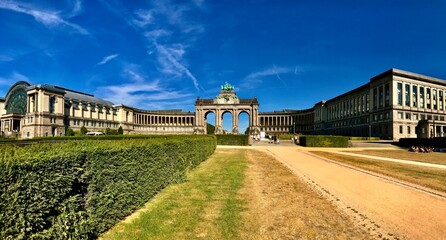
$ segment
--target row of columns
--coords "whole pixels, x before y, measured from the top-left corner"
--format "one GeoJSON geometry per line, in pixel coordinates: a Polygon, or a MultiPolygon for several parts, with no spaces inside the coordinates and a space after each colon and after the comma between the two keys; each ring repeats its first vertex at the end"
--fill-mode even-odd
{"type": "Polygon", "coordinates": [[[445,109],[446,92],[444,89],[434,88],[428,87],[428,86],[412,84],[407,82],[397,82],[396,85],[397,100],[396,104],[402,106],[434,110],[444,111],[445,109]],[[429,91],[429,96],[427,95],[429,91]],[[430,107],[427,105],[430,104],[430,107]]]}
{"type": "Polygon", "coordinates": [[[313,119],[311,114],[306,114],[304,115],[299,115],[295,116],[291,115],[285,116],[260,116],[260,126],[291,126],[294,124],[305,124],[312,123],[313,119]]]}
{"type": "Polygon", "coordinates": [[[369,112],[370,102],[369,96],[369,92],[366,93],[359,96],[355,96],[333,104],[327,107],[328,115],[328,120],[340,119],[342,118],[364,113],[369,112]]]}
{"type": "Polygon", "coordinates": [[[135,114],[134,118],[134,122],[135,124],[148,125],[171,125],[188,126],[192,126],[194,123],[194,116],[161,116],[151,115],[139,114],[135,114]]]}
{"type": "Polygon", "coordinates": [[[100,107],[100,106],[87,103],[85,107],[84,106],[82,102],[77,103],[81,106],[79,106],[77,111],[80,111],[80,114],[76,115],[76,110],[74,107],[74,102],[70,100],[70,115],[73,117],[78,117],[92,119],[108,120],[115,121],[115,115],[112,108],[108,108],[105,106],[100,107]],[[108,109],[108,114],[107,112],[108,109]]]}

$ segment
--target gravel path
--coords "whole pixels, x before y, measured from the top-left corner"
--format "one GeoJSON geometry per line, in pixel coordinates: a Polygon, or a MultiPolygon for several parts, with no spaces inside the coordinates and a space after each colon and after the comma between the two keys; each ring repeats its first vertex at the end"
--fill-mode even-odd
{"type": "Polygon", "coordinates": [[[446,239],[446,198],[426,193],[367,173],[343,166],[308,153],[304,148],[293,146],[260,146],[251,148],[259,149],[267,152],[292,170],[295,174],[353,218],[356,225],[367,229],[374,238],[400,239],[446,239]]]}

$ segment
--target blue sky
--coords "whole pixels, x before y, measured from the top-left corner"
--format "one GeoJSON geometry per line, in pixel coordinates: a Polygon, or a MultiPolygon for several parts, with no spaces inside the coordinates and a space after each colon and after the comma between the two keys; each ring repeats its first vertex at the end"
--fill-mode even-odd
{"type": "Polygon", "coordinates": [[[144,109],[181,109],[194,112],[195,97],[214,98],[226,81],[234,85],[239,98],[251,98],[255,96],[259,99],[261,112],[288,109],[300,109],[311,108],[317,101],[329,99],[365,83],[372,77],[391,68],[397,68],[446,80],[446,1],[299,1],[207,0],[158,1],[90,0],[30,1],[0,0],[0,96],[4,96],[14,81],[23,80],[33,83],[49,83],[88,93],[110,100],[116,104],[125,104],[144,109]]]}

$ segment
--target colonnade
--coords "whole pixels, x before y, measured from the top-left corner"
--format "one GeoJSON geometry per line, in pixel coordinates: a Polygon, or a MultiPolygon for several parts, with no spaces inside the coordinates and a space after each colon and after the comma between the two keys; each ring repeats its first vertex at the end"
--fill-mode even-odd
{"type": "Polygon", "coordinates": [[[295,124],[300,125],[305,124],[309,124],[313,123],[314,118],[314,114],[293,115],[288,115],[283,116],[277,115],[261,115],[259,116],[260,124],[259,126],[292,126],[295,124]]]}
{"type": "Polygon", "coordinates": [[[167,125],[188,126],[193,126],[194,124],[194,116],[184,116],[180,115],[176,116],[175,115],[171,116],[155,115],[143,114],[135,113],[133,119],[135,124],[148,125],[167,125]]]}

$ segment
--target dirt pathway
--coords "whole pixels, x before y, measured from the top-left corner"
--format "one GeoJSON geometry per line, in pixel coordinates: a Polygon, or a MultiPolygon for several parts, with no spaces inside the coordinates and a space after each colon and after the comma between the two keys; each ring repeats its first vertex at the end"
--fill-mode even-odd
{"type": "Polygon", "coordinates": [[[444,239],[446,235],[446,199],[412,189],[357,171],[339,165],[308,154],[305,150],[294,147],[262,147],[263,150],[271,154],[287,166],[299,176],[335,203],[356,220],[357,225],[365,228],[379,238],[409,239],[444,239]]]}

